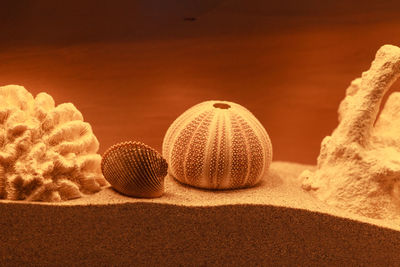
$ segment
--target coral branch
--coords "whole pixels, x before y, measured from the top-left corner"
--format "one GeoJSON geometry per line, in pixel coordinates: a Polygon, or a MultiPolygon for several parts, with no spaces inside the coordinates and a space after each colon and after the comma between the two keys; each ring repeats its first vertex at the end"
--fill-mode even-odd
{"type": "Polygon", "coordinates": [[[341,103],[338,110],[339,116],[339,125],[330,136],[325,137],[321,144],[320,154],[318,158],[318,168],[314,172],[306,171],[301,174],[303,181],[303,188],[307,190],[315,190],[315,195],[328,203],[362,215],[377,218],[387,218],[400,217],[400,137],[400,119],[397,118],[400,110],[400,93],[394,93],[390,96],[379,118],[376,119],[383,96],[400,75],[400,48],[388,44],[379,49],[369,70],[363,73],[361,78],[354,80],[346,91],[346,97],[341,103]]]}
{"type": "Polygon", "coordinates": [[[0,198],[18,200],[57,201],[80,197],[84,193],[93,193],[99,191],[106,183],[101,174],[100,164],[101,156],[97,153],[99,144],[92,131],[90,124],[83,122],[82,114],[70,103],[63,104],[56,106],[52,97],[45,93],[39,93],[35,99],[24,87],[12,85],[0,87],[0,198]]]}
{"type": "Polygon", "coordinates": [[[362,145],[366,145],[369,139],[374,122],[375,122],[381,101],[384,95],[400,74],[400,48],[390,45],[385,45],[378,50],[375,60],[372,63],[370,69],[362,74],[361,80],[355,80],[350,87],[348,91],[356,90],[355,94],[351,95],[351,99],[344,100],[351,104],[351,108],[347,108],[345,113],[340,115],[341,119],[339,126],[333,134],[332,137],[340,136],[342,141],[346,140],[346,143],[356,142],[362,145]]]}

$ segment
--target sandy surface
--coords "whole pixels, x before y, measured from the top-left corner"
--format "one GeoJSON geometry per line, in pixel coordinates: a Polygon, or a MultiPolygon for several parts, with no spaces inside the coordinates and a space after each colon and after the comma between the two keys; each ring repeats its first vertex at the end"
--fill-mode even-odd
{"type": "Polygon", "coordinates": [[[306,169],[313,170],[315,166],[286,162],[273,162],[268,173],[261,183],[254,187],[245,189],[233,190],[205,190],[192,187],[180,183],[168,175],[165,180],[165,194],[160,198],[149,199],[139,198],[133,198],[122,195],[117,192],[110,187],[96,194],[73,200],[56,203],[32,202],[26,202],[2,200],[0,203],[10,203],[22,205],[69,206],[102,205],[115,205],[131,203],[146,203],[165,204],[181,206],[198,207],[204,207],[230,205],[270,205],[274,206],[309,210],[315,212],[327,213],[331,215],[369,223],[379,226],[394,229],[400,231],[400,221],[390,221],[372,219],[352,214],[328,205],[314,197],[308,192],[301,189],[301,181],[297,179],[301,172],[306,169]]]}
{"type": "Polygon", "coordinates": [[[91,196],[61,203],[33,203],[10,201],[0,201],[0,240],[1,244],[0,257],[7,265],[32,263],[50,266],[55,263],[98,264],[102,263],[147,265],[154,264],[169,265],[173,264],[216,265],[271,264],[337,264],[341,263],[374,264],[389,264],[400,259],[397,249],[400,239],[400,223],[374,220],[349,214],[326,205],[302,190],[297,177],[301,171],[314,166],[283,162],[273,162],[270,172],[264,182],[253,188],[229,191],[208,191],[196,189],[183,185],[167,176],[165,185],[166,191],[163,197],[155,199],[138,199],[122,196],[110,188],[91,196]]]}

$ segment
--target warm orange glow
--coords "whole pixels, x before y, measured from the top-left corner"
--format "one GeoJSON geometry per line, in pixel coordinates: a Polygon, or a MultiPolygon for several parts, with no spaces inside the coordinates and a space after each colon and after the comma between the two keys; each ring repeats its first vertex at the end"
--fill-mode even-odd
{"type": "MultiPolygon", "coordinates": [[[[90,1],[79,6],[68,2],[55,4],[50,1],[40,1],[31,4],[38,10],[45,8],[46,12],[17,13],[18,5],[11,11],[4,7],[0,10],[11,18],[8,24],[0,24],[3,31],[0,53],[0,85],[21,84],[34,94],[45,91],[52,95],[57,103],[73,102],[91,125],[100,143],[100,154],[115,143],[127,140],[139,140],[160,151],[163,137],[170,124],[184,110],[207,99],[224,99],[239,103],[251,110],[268,131],[275,146],[274,159],[315,164],[321,141],[337,123],[337,106],[344,94],[343,90],[353,78],[360,74],[360,70],[367,69],[376,50],[384,43],[399,44],[400,18],[397,13],[396,1],[377,3],[368,12],[368,4],[361,8],[355,3],[342,6],[339,2],[323,3],[312,2],[281,7],[279,2],[256,1],[250,5],[243,1],[217,1],[200,1],[204,8],[176,9],[160,1],[159,10],[172,10],[167,14],[162,12],[152,13],[150,19],[138,10],[143,7],[128,1],[114,5],[110,4],[96,5],[95,12],[89,12],[93,7],[90,1]],[[198,20],[187,22],[182,18],[194,16],[198,20]],[[15,35],[23,41],[9,39],[15,35]],[[172,21],[167,26],[164,21],[172,21]]],[[[400,82],[396,82],[392,90],[398,90],[400,82]]]]}

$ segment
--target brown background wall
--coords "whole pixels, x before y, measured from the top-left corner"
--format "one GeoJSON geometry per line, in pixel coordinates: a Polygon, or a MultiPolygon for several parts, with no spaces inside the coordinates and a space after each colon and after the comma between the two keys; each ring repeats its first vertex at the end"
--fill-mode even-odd
{"type": "MultiPolygon", "coordinates": [[[[43,91],[50,93],[58,103],[73,102],[83,113],[86,121],[90,122],[101,144],[101,152],[114,143],[123,140],[140,140],[160,150],[164,133],[175,118],[188,108],[204,100],[215,99],[234,101],[250,109],[266,128],[273,142],[275,160],[286,160],[315,164],[321,140],[337,125],[336,110],[350,81],[367,69],[377,49],[387,43],[400,45],[400,1],[293,1],[232,0],[228,1],[162,1],[91,1],[3,1],[0,10],[0,85],[13,84],[23,85],[34,94],[43,91]],[[185,17],[195,17],[196,21],[184,20],[185,17]]],[[[400,89],[400,81],[392,89],[400,89]]]]}

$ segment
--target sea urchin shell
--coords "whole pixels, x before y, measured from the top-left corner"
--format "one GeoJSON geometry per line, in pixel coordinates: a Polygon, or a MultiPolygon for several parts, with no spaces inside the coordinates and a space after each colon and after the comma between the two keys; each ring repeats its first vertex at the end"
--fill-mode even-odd
{"type": "Polygon", "coordinates": [[[164,138],[162,152],[169,165],[169,173],[180,182],[197,187],[211,189],[229,189],[247,187],[257,184],[262,179],[272,160],[272,145],[266,130],[250,111],[238,104],[225,101],[206,101],[192,107],[176,119],[169,128],[164,138]]]}
{"type": "Polygon", "coordinates": [[[101,168],[104,176],[114,189],[123,194],[135,197],[143,197],[147,198],[158,197],[162,195],[164,190],[164,178],[167,173],[168,165],[166,161],[157,151],[142,143],[129,141],[114,145],[107,150],[103,156],[101,164],[101,168]]]}

